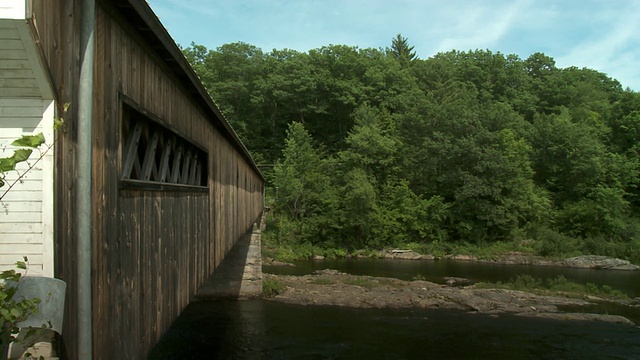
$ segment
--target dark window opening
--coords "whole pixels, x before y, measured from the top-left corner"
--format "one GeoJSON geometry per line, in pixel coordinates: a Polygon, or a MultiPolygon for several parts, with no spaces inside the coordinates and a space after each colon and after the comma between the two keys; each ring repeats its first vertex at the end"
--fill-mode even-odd
{"type": "Polygon", "coordinates": [[[123,124],[123,134],[124,144],[122,152],[122,179],[131,181],[171,185],[181,185],[201,187],[208,187],[208,162],[206,152],[189,141],[179,136],[172,131],[131,108],[125,105],[125,114],[123,124]]]}

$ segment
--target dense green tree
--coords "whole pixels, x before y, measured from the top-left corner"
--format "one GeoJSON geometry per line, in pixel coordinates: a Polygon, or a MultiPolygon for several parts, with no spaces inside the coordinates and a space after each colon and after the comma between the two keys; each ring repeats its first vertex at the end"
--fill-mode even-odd
{"type": "Polygon", "coordinates": [[[385,109],[379,110],[365,104],[354,112],[354,126],[346,138],[347,148],[337,155],[344,175],[338,185],[341,190],[341,211],[345,215],[341,228],[350,234],[349,246],[366,246],[379,248],[400,242],[444,239],[446,236],[443,229],[444,213],[446,206],[439,195],[425,199],[415,194],[411,189],[407,180],[402,179],[399,159],[401,140],[394,116],[385,109]],[[349,214],[359,214],[355,218],[349,214]]]}
{"type": "Polygon", "coordinates": [[[266,175],[278,189],[276,212],[282,239],[352,249],[363,247],[383,247],[405,242],[458,241],[484,242],[528,237],[545,243],[540,253],[552,254],[572,246],[587,251],[640,257],[640,252],[630,251],[640,240],[640,93],[622,89],[619,82],[596,70],[574,67],[558,68],[553,58],[537,52],[525,59],[484,50],[443,52],[423,60],[417,58],[407,39],[398,34],[387,49],[361,49],[353,46],[329,45],[303,53],[288,49],[266,52],[246,43],[226,44],[212,51],[194,43],[183,51],[197,74],[256,159],[267,164],[277,163],[272,173],[266,175]]]}
{"type": "Polygon", "coordinates": [[[277,201],[278,208],[294,219],[302,219],[322,211],[322,197],[328,183],[328,175],[324,165],[324,161],[317,150],[313,147],[312,138],[301,123],[295,122],[288,127],[282,161],[277,163],[274,169],[274,185],[279,189],[277,201]]]}
{"type": "Polygon", "coordinates": [[[336,195],[332,188],[327,161],[312,144],[312,138],[301,123],[295,122],[289,126],[281,160],[277,163],[274,169],[274,185],[277,193],[275,212],[283,216],[289,226],[285,227],[280,235],[284,238],[298,242],[310,241],[314,242],[323,241],[317,238],[335,226],[331,222],[334,215],[332,211],[336,200],[336,195]]]}
{"type": "Polygon", "coordinates": [[[544,115],[536,120],[532,142],[537,150],[533,156],[536,182],[554,194],[554,203],[558,211],[557,225],[560,230],[570,235],[586,237],[597,235],[605,235],[619,238],[625,232],[623,223],[627,222],[630,209],[628,189],[636,187],[638,179],[638,163],[620,154],[610,152],[598,136],[599,130],[583,122],[573,122],[568,110],[558,115],[544,115]]]}
{"type": "Polygon", "coordinates": [[[192,42],[189,48],[183,49],[183,53],[185,57],[189,62],[194,70],[209,93],[213,93],[213,85],[216,81],[216,77],[215,73],[218,66],[210,61],[212,61],[211,57],[213,53],[207,50],[207,48],[201,45],[198,45],[192,42]]]}
{"type": "Polygon", "coordinates": [[[543,114],[559,113],[562,107],[568,104],[568,94],[566,81],[561,75],[561,71],[555,65],[555,60],[547,55],[540,53],[535,53],[525,60],[525,69],[531,80],[531,92],[535,99],[536,111],[543,114]]]}
{"type": "Polygon", "coordinates": [[[341,189],[341,207],[345,214],[358,214],[358,217],[346,216],[344,220],[343,229],[351,234],[352,242],[360,246],[377,246],[390,242],[390,233],[383,234],[381,229],[393,230],[398,228],[398,224],[385,217],[387,210],[383,205],[381,200],[386,195],[383,191],[383,187],[394,178],[397,168],[394,164],[399,142],[393,121],[390,114],[365,105],[357,109],[354,113],[354,125],[346,139],[347,148],[337,155],[341,165],[343,176],[339,185],[341,189]]]}
{"type": "Polygon", "coordinates": [[[355,167],[363,169],[367,175],[376,178],[383,182],[397,172],[396,161],[396,156],[400,143],[393,119],[387,111],[379,111],[366,105],[357,109],[354,114],[354,125],[346,139],[348,149],[339,153],[339,158],[349,167],[355,167]]]}
{"type": "Polygon", "coordinates": [[[533,184],[533,174],[529,158],[531,151],[530,145],[512,129],[507,128],[492,130],[482,122],[492,116],[482,115],[496,110],[489,108],[482,109],[480,104],[475,103],[476,111],[471,111],[474,100],[464,106],[460,106],[464,98],[455,101],[440,109],[442,112],[432,133],[423,142],[425,158],[438,159],[430,162],[434,165],[423,167],[429,193],[441,196],[450,204],[449,222],[450,232],[454,237],[475,241],[494,240],[508,238],[528,220],[544,218],[542,214],[547,208],[547,202],[533,184]]]}

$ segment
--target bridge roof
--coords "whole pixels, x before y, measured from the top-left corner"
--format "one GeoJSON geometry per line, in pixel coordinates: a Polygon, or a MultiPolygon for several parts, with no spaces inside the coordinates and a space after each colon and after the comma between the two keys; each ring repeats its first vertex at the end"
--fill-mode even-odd
{"type": "Polygon", "coordinates": [[[113,4],[130,25],[134,27],[168,67],[176,78],[180,81],[198,104],[208,113],[214,124],[232,143],[243,155],[264,182],[264,177],[246,147],[233,129],[224,115],[219,109],[204,87],[199,78],[173,39],[145,0],[112,0],[108,3],[113,4]]]}

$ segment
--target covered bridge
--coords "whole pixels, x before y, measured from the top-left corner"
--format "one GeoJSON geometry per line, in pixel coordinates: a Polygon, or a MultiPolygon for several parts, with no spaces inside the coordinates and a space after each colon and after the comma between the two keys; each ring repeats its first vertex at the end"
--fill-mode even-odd
{"type": "MultiPolygon", "coordinates": [[[[51,151],[52,165],[41,172],[39,193],[16,190],[26,198],[40,196],[37,210],[42,216],[33,218],[43,239],[38,247],[28,247],[25,239],[5,246],[18,256],[23,250],[33,259],[50,259],[40,268],[52,267],[43,274],[67,281],[67,296],[62,344],[63,357],[75,359],[81,356],[76,340],[88,330],[81,325],[77,292],[83,292],[77,250],[81,240],[77,202],[81,192],[78,158],[80,140],[86,135],[78,128],[82,104],[79,95],[91,93],[91,164],[90,269],[91,329],[92,357],[96,359],[142,359],[193,297],[200,286],[212,275],[239,238],[257,222],[263,209],[263,178],[247,150],[209,96],[177,46],[144,0],[98,0],[88,15],[81,15],[85,0],[1,0],[6,15],[0,22],[2,76],[30,76],[28,81],[0,79],[5,84],[13,84],[13,92],[5,86],[1,93],[0,105],[23,104],[36,114],[31,117],[49,130],[55,117],[64,118],[64,125],[46,140],[55,143],[51,151]],[[88,21],[93,23],[94,56],[88,91],[80,77],[84,45],[81,34],[88,21]]],[[[22,131],[38,131],[37,127],[21,123],[26,118],[14,117],[1,123],[1,132],[13,127],[22,131]]],[[[0,224],[0,232],[10,231],[19,219],[9,224],[0,224]]]]}

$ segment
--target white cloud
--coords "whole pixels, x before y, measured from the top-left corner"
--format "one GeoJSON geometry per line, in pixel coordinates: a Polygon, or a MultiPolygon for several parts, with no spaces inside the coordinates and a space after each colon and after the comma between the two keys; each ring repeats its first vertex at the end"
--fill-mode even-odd
{"type": "Polygon", "coordinates": [[[640,87],[640,77],[638,69],[640,62],[640,22],[640,5],[636,2],[623,11],[612,13],[604,13],[600,19],[605,21],[606,25],[598,27],[598,36],[587,37],[577,43],[556,59],[558,66],[563,67],[569,66],[588,67],[606,73],[610,76],[619,80],[624,86],[628,86],[637,91],[640,87]]]}
{"type": "Polygon", "coordinates": [[[500,50],[495,49],[518,25],[523,15],[527,13],[527,8],[531,2],[530,0],[521,0],[513,2],[498,1],[488,2],[451,1],[444,3],[439,3],[428,10],[428,18],[422,20],[426,26],[419,30],[420,34],[416,48],[425,57],[436,53],[454,49],[464,51],[468,50],[483,49],[500,50]]]}
{"type": "Polygon", "coordinates": [[[177,42],[184,45],[194,42],[212,49],[226,43],[244,41],[268,51],[274,48],[306,51],[326,45],[335,44],[377,48],[389,46],[393,37],[399,33],[408,38],[420,58],[426,58],[440,51],[486,49],[507,54],[513,53],[525,58],[536,52],[542,52],[556,59],[558,67],[576,66],[587,67],[604,72],[636,90],[640,90],[640,75],[636,68],[640,61],[640,1],[632,0],[603,1],[597,0],[493,0],[489,1],[471,0],[260,0],[204,0],[193,2],[178,0],[149,0],[151,5],[177,42]]]}
{"type": "Polygon", "coordinates": [[[152,0],[150,3],[154,9],[154,4],[158,4],[170,10],[169,14],[176,14],[183,18],[189,18],[191,14],[203,15],[213,17],[219,17],[223,15],[223,11],[220,6],[225,4],[224,3],[210,0],[200,0],[196,2],[177,0],[152,0]]]}

